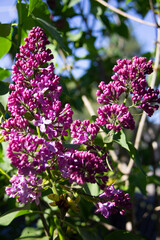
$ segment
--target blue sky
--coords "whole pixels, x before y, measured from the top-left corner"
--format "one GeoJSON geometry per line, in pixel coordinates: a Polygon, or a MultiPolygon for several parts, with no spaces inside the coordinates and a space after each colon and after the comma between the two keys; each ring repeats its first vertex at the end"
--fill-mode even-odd
{"type": "MultiPolygon", "coordinates": [[[[131,24],[133,27],[133,31],[142,47],[142,48],[144,52],[148,51],[152,51],[154,48],[154,44],[156,37],[155,31],[154,27],[152,27],[138,23],[132,20],[130,20],[131,24]]],[[[0,3],[0,22],[3,23],[11,22],[12,20],[16,18],[17,14],[15,4],[16,0],[9,0],[5,1],[1,0],[0,3]]],[[[144,20],[151,22],[154,22],[153,19],[152,13],[150,11],[145,18],[144,20]]],[[[113,0],[108,2],[111,4],[115,5],[115,1],[113,0]]],[[[129,13],[135,16],[135,12],[133,11],[132,11],[129,13]]]]}

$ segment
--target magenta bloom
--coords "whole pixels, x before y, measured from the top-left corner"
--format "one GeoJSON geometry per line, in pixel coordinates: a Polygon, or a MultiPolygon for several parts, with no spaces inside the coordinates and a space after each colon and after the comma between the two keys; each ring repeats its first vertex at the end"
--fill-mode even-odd
{"type": "Polygon", "coordinates": [[[106,178],[99,175],[102,174],[108,171],[108,169],[103,159],[97,156],[95,155],[97,154],[90,153],[86,151],[77,151],[77,150],[70,154],[68,153],[65,157],[64,155],[64,159],[59,159],[61,160],[59,166],[61,173],[62,171],[62,176],[67,177],[72,184],[72,182],[76,182],[79,184],[83,184],[86,182],[96,183],[97,182],[96,178],[100,179],[105,182],[106,178]]]}
{"type": "Polygon", "coordinates": [[[75,144],[86,144],[93,140],[97,135],[99,131],[99,127],[94,123],[90,123],[90,121],[88,120],[84,120],[82,123],[81,120],[75,120],[71,125],[70,130],[71,128],[71,137],[73,138],[72,143],[75,144]]]}
{"type": "Polygon", "coordinates": [[[36,191],[42,189],[41,183],[42,185],[42,179],[37,179],[37,177],[33,175],[26,177],[22,176],[24,175],[14,175],[13,176],[10,180],[11,184],[12,182],[12,187],[6,187],[6,192],[9,196],[9,198],[13,198],[17,197],[17,201],[21,203],[22,204],[26,204],[27,202],[31,202],[35,201],[38,206],[39,202],[39,197],[41,196],[41,192],[38,192],[36,191]]]}
{"type": "Polygon", "coordinates": [[[12,91],[8,99],[8,109],[11,113],[11,118],[2,123],[1,128],[2,128],[1,133],[5,136],[5,140],[9,141],[7,151],[7,155],[10,159],[12,164],[18,169],[18,175],[13,177],[11,180],[12,186],[7,188],[6,191],[11,197],[18,197],[17,201],[24,203],[35,201],[38,203],[38,199],[41,194],[38,192],[41,181],[38,176],[44,174],[47,168],[53,169],[56,165],[58,156],[63,154],[63,150],[62,141],[63,137],[68,135],[68,130],[72,122],[73,111],[68,103],[63,108],[59,99],[62,89],[62,88],[59,84],[59,77],[54,74],[54,65],[50,61],[54,58],[50,50],[45,47],[49,42],[43,30],[39,27],[34,27],[30,32],[28,36],[25,40],[25,45],[20,47],[20,53],[16,54],[17,59],[13,68],[13,74],[12,79],[14,83],[9,85],[12,91]],[[36,127],[39,128],[41,137],[36,135],[38,135],[36,127]]]}
{"type": "Polygon", "coordinates": [[[125,212],[125,209],[129,209],[131,206],[130,199],[129,195],[124,193],[122,190],[114,188],[114,185],[110,185],[112,186],[108,186],[105,188],[103,193],[99,195],[99,200],[100,200],[97,204],[97,208],[96,213],[100,212],[105,218],[108,218],[111,214],[120,213],[122,216],[125,212]]]}
{"type": "Polygon", "coordinates": [[[98,125],[105,125],[107,129],[114,129],[115,131],[119,131],[123,128],[122,127],[133,130],[135,126],[135,121],[134,123],[133,117],[128,110],[128,108],[127,107],[123,105],[113,104],[111,105],[110,104],[100,107],[99,108],[97,112],[98,114],[98,118],[97,118],[95,123],[98,125]]]}

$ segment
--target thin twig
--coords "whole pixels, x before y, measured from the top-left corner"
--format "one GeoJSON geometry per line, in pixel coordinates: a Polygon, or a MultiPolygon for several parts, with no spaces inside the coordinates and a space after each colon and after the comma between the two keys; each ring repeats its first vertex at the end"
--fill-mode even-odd
{"type": "Polygon", "coordinates": [[[154,20],[156,25],[157,25],[158,28],[158,23],[156,18],[154,10],[153,1],[151,0],[149,0],[150,7],[152,11],[154,20]]]}
{"type": "MultiPolygon", "coordinates": [[[[42,221],[44,227],[45,235],[49,237],[50,236],[49,232],[49,228],[45,218],[44,219],[44,215],[41,213],[40,213],[40,217],[42,221]]],[[[41,204],[40,202],[38,206],[37,206],[40,212],[44,212],[43,211],[41,205],[41,204]]]]}
{"type": "Polygon", "coordinates": [[[149,25],[147,26],[157,27],[157,24],[145,21],[135,17],[129,14],[128,14],[121,10],[117,8],[112,6],[106,2],[102,0],[94,0],[96,1],[103,5],[104,6],[108,8],[114,12],[116,12],[116,13],[125,17],[129,19],[133,20],[142,24],[149,25]]]}

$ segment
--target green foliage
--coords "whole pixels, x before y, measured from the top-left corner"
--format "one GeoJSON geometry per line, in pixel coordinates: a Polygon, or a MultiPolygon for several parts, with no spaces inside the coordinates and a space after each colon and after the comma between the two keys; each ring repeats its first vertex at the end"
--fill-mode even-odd
{"type": "Polygon", "coordinates": [[[142,238],[135,235],[129,232],[120,230],[119,231],[115,231],[111,233],[105,237],[105,240],[113,240],[117,239],[122,240],[142,240],[142,238]]]}
{"type": "MultiPolygon", "coordinates": [[[[6,69],[0,68],[0,80],[2,80],[10,76],[10,71],[6,69]]],[[[2,95],[4,95],[3,93],[2,95]]]]}
{"type": "Polygon", "coordinates": [[[11,42],[12,34],[12,29],[11,24],[0,24],[0,47],[1,45],[0,50],[0,58],[1,58],[6,54],[8,53],[12,45],[12,40],[11,42]]]}
{"type": "Polygon", "coordinates": [[[5,226],[9,225],[14,219],[20,216],[25,215],[31,213],[33,213],[33,211],[25,208],[27,207],[25,206],[26,207],[14,209],[5,214],[1,216],[0,217],[0,225],[5,226]]]}

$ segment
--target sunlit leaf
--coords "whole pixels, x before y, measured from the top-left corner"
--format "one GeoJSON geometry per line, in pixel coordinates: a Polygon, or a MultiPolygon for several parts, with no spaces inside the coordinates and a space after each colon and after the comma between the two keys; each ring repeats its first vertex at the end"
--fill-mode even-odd
{"type": "Polygon", "coordinates": [[[36,228],[30,227],[26,227],[22,232],[20,237],[15,239],[16,240],[23,240],[21,239],[28,240],[49,240],[50,238],[46,236],[41,237],[43,231],[36,228]]]}
{"type": "Polygon", "coordinates": [[[12,45],[11,37],[11,33],[7,38],[1,37],[0,38],[0,58],[1,58],[6,54],[8,53],[12,45]]]}
{"type": "Polygon", "coordinates": [[[20,216],[25,215],[30,213],[34,213],[32,212],[34,211],[26,209],[26,207],[22,208],[17,209],[19,208],[10,211],[7,213],[1,216],[0,217],[0,225],[4,226],[8,226],[14,219],[20,216]]]}
{"type": "Polygon", "coordinates": [[[79,0],[70,0],[69,5],[68,3],[68,8],[71,8],[72,7],[79,2],[81,1],[79,0]]]}
{"type": "Polygon", "coordinates": [[[67,33],[67,37],[68,37],[70,41],[78,41],[82,36],[83,32],[82,31],[76,34],[73,34],[70,32],[67,33]]]}
{"type": "Polygon", "coordinates": [[[11,73],[10,72],[8,69],[0,68],[0,80],[2,80],[10,76],[11,73]]]}
{"type": "Polygon", "coordinates": [[[61,47],[63,49],[66,51],[67,51],[67,50],[63,42],[63,40],[60,34],[54,26],[50,23],[40,18],[36,17],[33,18],[38,22],[39,22],[39,24],[43,26],[43,27],[48,33],[49,34],[54,38],[61,47]]]}
{"type": "Polygon", "coordinates": [[[114,137],[114,141],[116,142],[128,151],[130,156],[135,162],[137,166],[141,171],[144,175],[146,175],[141,165],[141,162],[139,157],[138,152],[135,148],[133,144],[131,142],[127,141],[125,133],[121,130],[121,131],[117,133],[114,137]]]}
{"type": "Polygon", "coordinates": [[[33,12],[34,8],[38,5],[39,1],[40,0],[29,0],[29,10],[28,15],[29,15],[33,12]]]}

